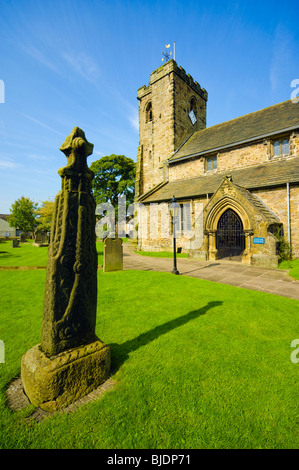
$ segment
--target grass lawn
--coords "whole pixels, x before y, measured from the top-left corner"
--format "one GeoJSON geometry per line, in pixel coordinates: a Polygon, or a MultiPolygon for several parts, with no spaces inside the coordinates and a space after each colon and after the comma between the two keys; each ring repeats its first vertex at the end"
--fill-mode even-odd
{"type": "MultiPolygon", "coordinates": [[[[19,247],[15,248],[12,248],[12,241],[7,241],[0,243],[0,266],[46,266],[48,257],[48,246],[40,247],[33,246],[33,241],[28,239],[26,243],[20,243],[19,247]]],[[[103,249],[104,243],[97,241],[96,243],[98,255],[98,264],[103,266],[103,249]]]]}
{"type": "Polygon", "coordinates": [[[283,269],[290,269],[290,270],[288,274],[292,277],[297,280],[299,280],[299,259],[293,259],[295,260],[285,261],[284,261],[279,264],[278,268],[283,269]]]}
{"type": "Polygon", "coordinates": [[[112,372],[116,385],[99,400],[86,404],[73,413],[52,416],[39,423],[25,423],[28,411],[13,412],[5,406],[5,389],[12,379],[20,374],[21,355],[40,341],[45,270],[18,271],[0,271],[0,338],[5,344],[5,363],[0,363],[0,448],[104,448],[113,449],[256,448],[298,448],[298,365],[291,362],[291,341],[298,337],[299,302],[295,300],[191,278],[164,273],[131,271],[98,274],[98,310],[97,335],[112,347],[112,372]]]}

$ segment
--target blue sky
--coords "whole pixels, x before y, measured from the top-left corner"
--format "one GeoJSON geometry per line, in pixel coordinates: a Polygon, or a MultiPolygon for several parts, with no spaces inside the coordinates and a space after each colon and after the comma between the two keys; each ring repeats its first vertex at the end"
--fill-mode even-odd
{"type": "Polygon", "coordinates": [[[166,44],[176,44],[176,61],[208,91],[208,127],[289,99],[292,91],[291,81],[299,78],[299,30],[298,25],[299,1],[235,1],[167,0],[163,1],[131,0],[35,0],[2,0],[0,12],[0,79],[4,84],[4,102],[0,102],[0,213],[8,213],[12,203],[23,195],[38,203],[54,197],[60,188],[60,178],[56,171],[66,163],[65,155],[58,149],[75,125],[82,128],[88,140],[94,144],[94,154],[88,158],[89,164],[105,155],[122,154],[136,160],[138,141],[138,115],[137,88],[148,84],[151,72],[161,65],[162,54],[166,44]]]}

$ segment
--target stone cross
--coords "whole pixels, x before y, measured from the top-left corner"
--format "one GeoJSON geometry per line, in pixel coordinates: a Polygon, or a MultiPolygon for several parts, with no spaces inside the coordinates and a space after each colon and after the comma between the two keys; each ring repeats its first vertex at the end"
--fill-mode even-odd
{"type": "Polygon", "coordinates": [[[94,175],[87,165],[87,157],[92,153],[93,147],[86,139],[83,131],[76,126],[60,148],[67,158],[67,165],[58,171],[62,181],[61,191],[56,196],[53,212],[45,289],[41,344],[33,347],[23,355],[21,367],[21,379],[26,394],[33,405],[48,411],[62,409],[93,390],[108,378],[111,361],[110,348],[99,339],[95,333],[97,306],[97,257],[95,231],[95,203],[91,191],[91,185],[94,175]]]}
{"type": "Polygon", "coordinates": [[[87,157],[93,152],[93,145],[86,140],[84,132],[76,126],[60,148],[67,158],[67,165],[57,171],[62,179],[61,190],[56,197],[51,230],[51,243],[49,249],[44,303],[41,348],[47,355],[52,356],[64,350],[80,345],[89,343],[95,340],[95,333],[97,298],[97,255],[95,239],[95,204],[91,191],[91,183],[94,175],[87,165],[87,157]]]}

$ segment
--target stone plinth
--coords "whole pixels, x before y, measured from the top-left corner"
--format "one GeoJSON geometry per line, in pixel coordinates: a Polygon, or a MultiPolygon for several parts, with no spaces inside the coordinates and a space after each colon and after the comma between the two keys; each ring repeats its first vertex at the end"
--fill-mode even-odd
{"type": "Polygon", "coordinates": [[[38,344],[24,354],[22,359],[21,378],[26,395],[30,398],[30,402],[35,406],[47,411],[55,411],[64,408],[78,399],[86,395],[107,380],[111,363],[110,348],[105,344],[99,340],[90,344],[67,350],[55,356],[48,358],[41,350],[38,344]]]}

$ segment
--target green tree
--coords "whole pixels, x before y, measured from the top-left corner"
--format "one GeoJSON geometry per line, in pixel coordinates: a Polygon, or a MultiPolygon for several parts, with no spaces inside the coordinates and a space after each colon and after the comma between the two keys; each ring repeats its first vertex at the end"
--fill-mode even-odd
{"type": "Polygon", "coordinates": [[[48,200],[42,202],[41,205],[35,212],[37,216],[38,227],[43,230],[48,231],[50,231],[52,219],[53,210],[54,206],[54,201],[48,200]]]}
{"type": "Polygon", "coordinates": [[[97,204],[108,202],[112,204],[117,212],[118,196],[126,196],[126,202],[127,206],[134,202],[136,165],[135,162],[131,159],[122,155],[113,155],[103,157],[90,165],[91,170],[96,174],[92,184],[94,197],[97,204]]]}
{"type": "Polygon", "coordinates": [[[9,221],[10,226],[14,227],[23,231],[33,231],[37,225],[36,216],[35,212],[37,208],[37,204],[32,201],[28,198],[22,196],[21,198],[16,200],[12,205],[10,209],[11,214],[8,218],[8,223],[9,221]]]}

